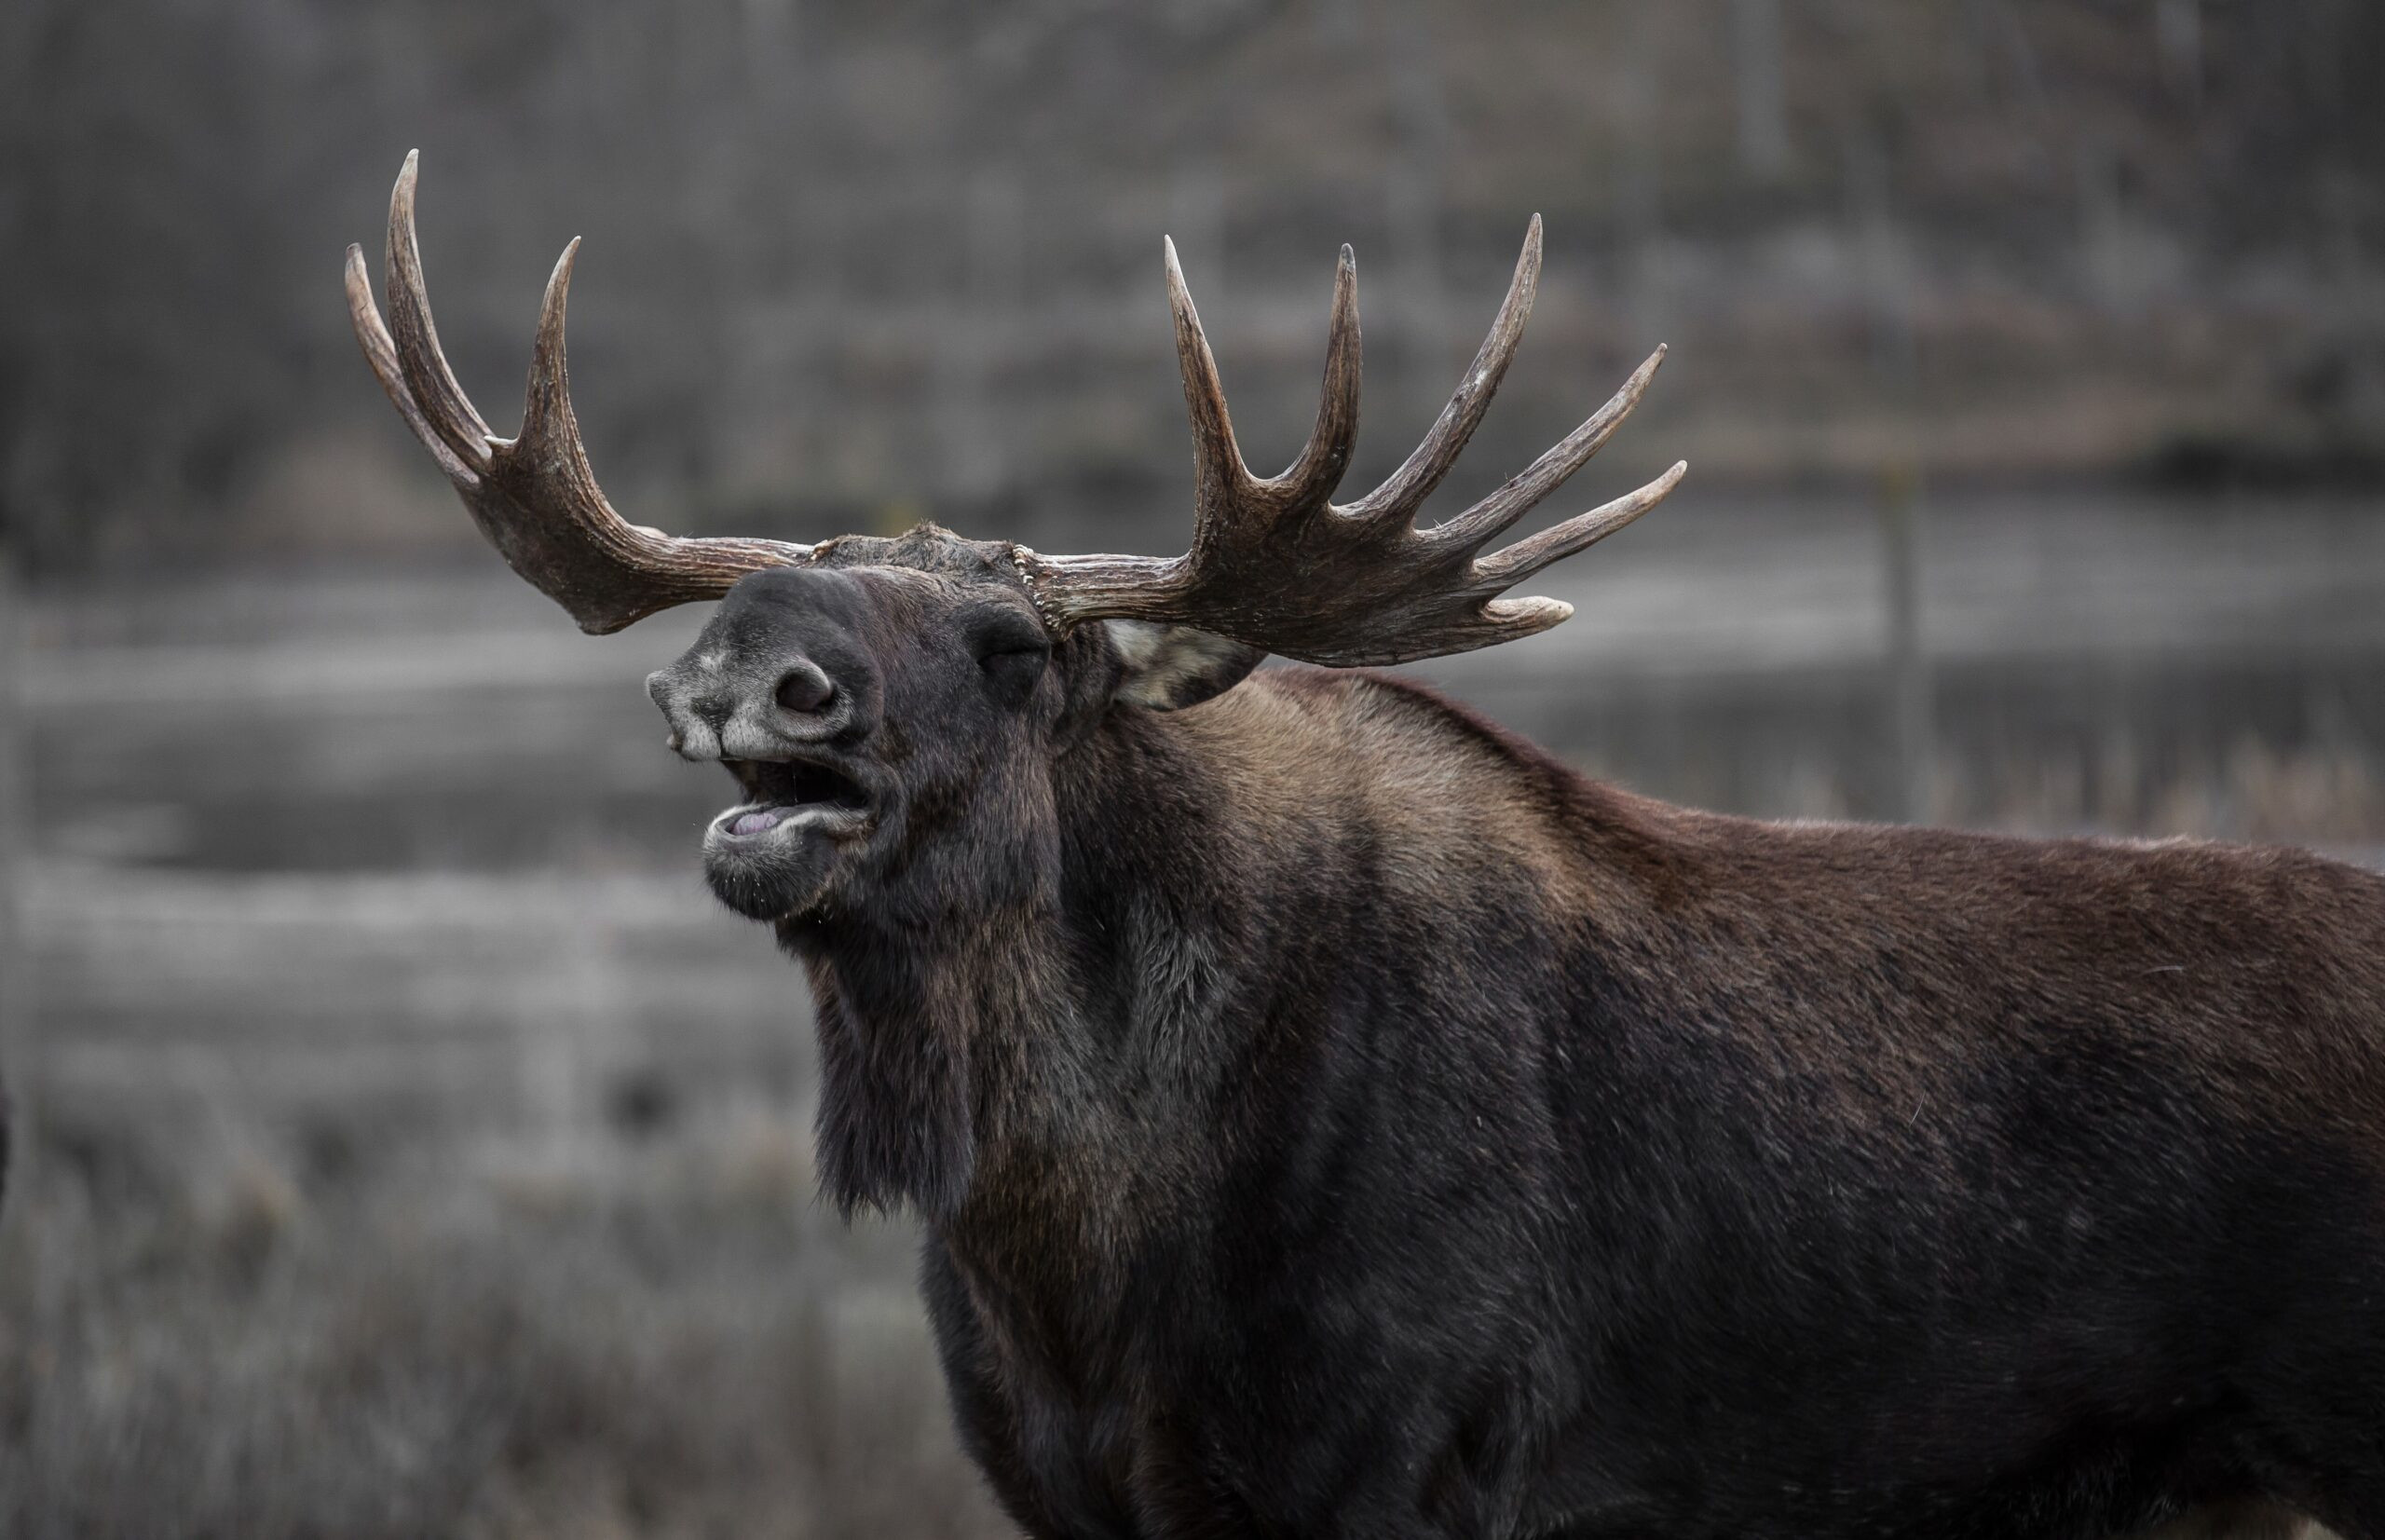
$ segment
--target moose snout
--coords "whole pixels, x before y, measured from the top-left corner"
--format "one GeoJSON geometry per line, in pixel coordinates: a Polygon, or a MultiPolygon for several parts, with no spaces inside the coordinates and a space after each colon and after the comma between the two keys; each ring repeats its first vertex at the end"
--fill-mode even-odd
{"type": "Polygon", "coordinates": [[[852,696],[822,663],[799,652],[768,660],[741,658],[732,653],[707,652],[700,647],[674,664],[648,676],[647,689],[669,723],[669,746],[688,760],[784,760],[806,747],[845,735],[855,727],[852,696]]]}

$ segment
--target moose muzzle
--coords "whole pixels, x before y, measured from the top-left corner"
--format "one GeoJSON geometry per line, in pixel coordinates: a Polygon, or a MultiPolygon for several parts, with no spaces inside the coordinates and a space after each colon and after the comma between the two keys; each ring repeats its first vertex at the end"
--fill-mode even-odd
{"type": "Polygon", "coordinates": [[[841,573],[794,569],[755,574],[732,592],[688,653],[648,678],[648,692],[670,724],[669,746],[688,760],[721,762],[738,782],[743,797],[714,819],[704,837],[706,873],[724,902],[756,919],[779,919],[816,902],[839,858],[869,835],[883,810],[883,776],[865,749],[878,721],[880,683],[856,632],[852,579],[841,573]]]}
{"type": "Polygon", "coordinates": [[[648,692],[670,724],[670,746],[688,760],[770,761],[810,757],[823,746],[852,747],[875,727],[876,674],[852,630],[853,583],[846,574],[802,569],[782,569],[751,575],[723,604],[690,648],[671,665],[648,676],[648,692]]]}

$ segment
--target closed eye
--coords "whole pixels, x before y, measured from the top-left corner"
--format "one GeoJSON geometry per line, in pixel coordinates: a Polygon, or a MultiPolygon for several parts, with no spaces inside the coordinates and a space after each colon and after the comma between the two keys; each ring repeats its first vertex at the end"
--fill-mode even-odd
{"type": "Polygon", "coordinates": [[[1031,696],[1043,674],[1050,648],[1039,627],[1021,616],[1013,623],[992,625],[977,636],[977,656],[982,679],[993,697],[1007,706],[1022,706],[1031,696]]]}
{"type": "Polygon", "coordinates": [[[1006,607],[993,611],[981,621],[973,637],[974,650],[982,667],[988,669],[1017,667],[1029,661],[1040,661],[1050,651],[1050,643],[1041,625],[1026,614],[1006,607]]]}

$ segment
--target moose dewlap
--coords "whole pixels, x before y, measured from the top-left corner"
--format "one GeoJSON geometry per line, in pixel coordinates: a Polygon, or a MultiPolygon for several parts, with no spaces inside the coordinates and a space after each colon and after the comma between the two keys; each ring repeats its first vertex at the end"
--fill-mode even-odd
{"type": "Polygon", "coordinates": [[[1268,652],[1327,666],[1409,661],[1532,635],[1570,611],[1506,590],[1645,512],[1683,471],[1504,547],[1498,539],[1586,462],[1632,409],[1661,353],[1564,442],[1470,509],[1425,528],[1415,518],[1474,430],[1516,348],[1539,275],[1537,220],[1485,344],[1422,443],[1381,487],[1336,504],[1356,429],[1360,350],[1353,257],[1340,257],[1315,429],[1283,475],[1250,473],[1172,251],[1165,269],[1196,452],[1195,536],[1183,556],[1056,555],[936,530],[818,543],[675,538],[616,515],[590,472],[566,388],[563,315],[576,242],[548,286],[520,435],[493,437],[439,352],[415,245],[411,157],[390,206],[386,327],[353,247],[348,286],[359,338],[390,398],[512,567],[596,632],[692,599],[722,600],[692,648],[648,681],[680,755],[723,764],[740,790],[702,842],[712,887],[800,960],[818,1010],[820,1172],[838,1205],[912,1207],[925,1226],[921,1280],[964,1442],[1015,1520],[1035,1536],[2102,1537],[2191,1514],[2269,1528],[2310,1515],[2355,1540],[2385,1540],[2385,880],[2302,852],[2180,842],[2026,841],[1933,830],[1771,825],[1670,807],[1595,784],[1425,688],[1368,672],[1254,667],[1268,652]]]}

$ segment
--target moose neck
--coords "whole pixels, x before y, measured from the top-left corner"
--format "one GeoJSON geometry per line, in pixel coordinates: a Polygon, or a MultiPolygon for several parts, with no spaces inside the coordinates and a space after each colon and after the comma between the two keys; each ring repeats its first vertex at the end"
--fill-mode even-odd
{"type": "Polygon", "coordinates": [[[1397,988],[1435,950],[1496,951],[1515,989],[1555,988],[1560,952],[1638,913],[1666,810],[1582,780],[1555,760],[1435,695],[1396,679],[1288,668],[1260,675],[1206,705],[1175,714],[1121,710],[1056,764],[1049,784],[1052,838],[1038,845],[1037,878],[1002,899],[904,930],[850,920],[811,954],[822,1043],[821,1164],[827,1190],[846,1206],[912,1204],[964,1251],[1000,1252],[1017,1277],[1103,1265],[1229,1174],[1222,1164],[1283,1135],[1273,1092],[1315,1071],[1330,1002],[1397,988]],[[1581,920],[1565,937],[1535,933],[1529,917],[1551,903],[1581,920]]]}
{"type": "Polygon", "coordinates": [[[933,1222],[1035,1237],[1047,1251],[1063,1240],[1055,1226],[1098,1248],[1141,1210],[1135,1188],[1189,1175],[1172,1157],[1192,1158],[1200,1091],[1233,1056],[1221,1050],[1260,895],[1240,766],[1189,718],[1124,711],[1060,759],[1051,785],[1057,835],[1019,858],[1042,868],[1001,900],[891,923],[864,910],[810,928],[800,947],[815,993],[823,1082],[817,1137],[824,1186],[841,1207],[913,1206],[933,1222]]]}

